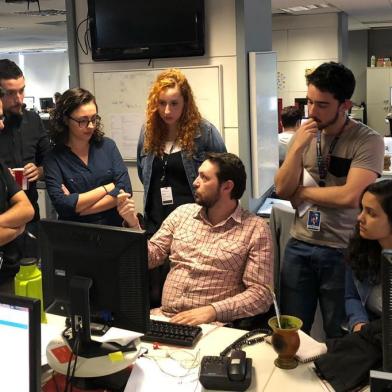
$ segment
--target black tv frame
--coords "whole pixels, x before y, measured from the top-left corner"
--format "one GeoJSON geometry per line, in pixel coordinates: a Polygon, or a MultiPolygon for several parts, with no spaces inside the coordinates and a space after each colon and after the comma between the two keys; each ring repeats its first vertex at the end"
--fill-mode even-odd
{"type": "MultiPolygon", "coordinates": [[[[204,44],[205,36],[205,23],[204,0],[196,0],[199,4],[196,18],[197,40],[193,42],[182,42],[167,44],[154,44],[146,42],[141,45],[136,47],[108,48],[99,48],[97,42],[97,33],[95,0],[88,0],[88,13],[92,52],[92,59],[95,61],[107,61],[124,60],[143,59],[166,58],[196,56],[202,56],[205,52],[204,44]]],[[[107,26],[108,29],[113,27],[107,26]]],[[[140,1],[147,1],[145,0],[137,0],[140,1]]]]}

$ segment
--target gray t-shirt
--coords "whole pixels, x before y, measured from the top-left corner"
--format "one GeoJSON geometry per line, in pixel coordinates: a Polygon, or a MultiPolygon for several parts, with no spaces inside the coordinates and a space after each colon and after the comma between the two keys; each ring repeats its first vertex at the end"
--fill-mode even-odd
{"type": "MultiPolygon", "coordinates": [[[[350,168],[361,168],[369,170],[381,175],[383,167],[384,147],[383,138],[375,131],[363,124],[351,121],[350,125],[339,138],[332,152],[328,173],[326,179],[326,187],[344,185],[350,168]]],[[[353,231],[359,210],[355,208],[342,208],[313,205],[309,210],[320,211],[320,231],[310,231],[307,227],[309,209],[301,218],[297,213],[290,233],[294,238],[308,243],[336,248],[345,248],[353,231]]],[[[303,165],[316,182],[319,183],[319,172],[317,162],[316,139],[315,137],[303,153],[303,165]]],[[[334,136],[322,134],[321,140],[322,156],[326,157],[334,136]]],[[[290,143],[295,139],[295,134],[290,143]]]]}

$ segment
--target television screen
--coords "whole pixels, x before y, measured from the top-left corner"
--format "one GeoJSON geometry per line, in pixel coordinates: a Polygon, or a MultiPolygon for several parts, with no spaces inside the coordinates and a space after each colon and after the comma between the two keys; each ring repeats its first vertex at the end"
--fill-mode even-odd
{"type": "Polygon", "coordinates": [[[92,56],[94,60],[147,59],[156,58],[204,55],[204,0],[186,0],[186,7],[183,0],[169,0],[165,2],[158,0],[136,0],[132,1],[126,0],[117,0],[116,5],[106,0],[88,0],[92,48],[92,56]]]}

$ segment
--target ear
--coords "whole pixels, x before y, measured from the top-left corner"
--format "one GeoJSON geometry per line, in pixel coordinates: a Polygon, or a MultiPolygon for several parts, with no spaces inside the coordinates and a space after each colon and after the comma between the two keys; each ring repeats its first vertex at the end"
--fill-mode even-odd
{"type": "Polygon", "coordinates": [[[223,191],[229,194],[230,195],[232,190],[234,187],[234,182],[231,180],[226,180],[221,186],[222,191],[223,191]]]}
{"type": "Polygon", "coordinates": [[[346,99],[341,105],[342,111],[346,112],[347,111],[348,111],[352,108],[353,104],[351,100],[346,99]]]}
{"type": "Polygon", "coordinates": [[[69,126],[69,118],[67,116],[63,116],[63,121],[65,125],[69,126]]]}

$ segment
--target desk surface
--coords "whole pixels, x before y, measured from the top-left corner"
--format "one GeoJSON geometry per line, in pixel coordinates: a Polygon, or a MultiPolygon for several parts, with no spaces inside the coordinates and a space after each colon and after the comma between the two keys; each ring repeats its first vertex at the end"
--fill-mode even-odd
{"type": "MultiPolygon", "coordinates": [[[[263,342],[250,346],[246,346],[244,349],[249,357],[253,358],[253,365],[252,382],[250,388],[246,391],[253,392],[261,392],[259,391],[274,392],[280,390],[289,390],[305,392],[325,392],[329,390],[315,374],[312,369],[312,364],[299,364],[296,369],[288,370],[283,370],[276,367],[273,362],[277,355],[269,343],[263,342]]],[[[219,355],[220,352],[234,341],[246,333],[246,331],[224,327],[211,328],[211,326],[207,326],[207,333],[203,336],[192,350],[186,350],[196,353],[200,349],[200,356],[209,355],[219,355]]],[[[64,324],[64,319],[60,317],[48,314],[48,320],[49,324],[58,326],[61,328],[64,324]]],[[[143,386],[137,385],[137,392],[144,392],[143,386]]],[[[206,391],[204,388],[195,386],[195,391],[206,391]]],[[[142,344],[152,349],[151,345],[147,343],[142,344]]],[[[160,385],[157,390],[162,390],[162,386],[160,385]]]]}

